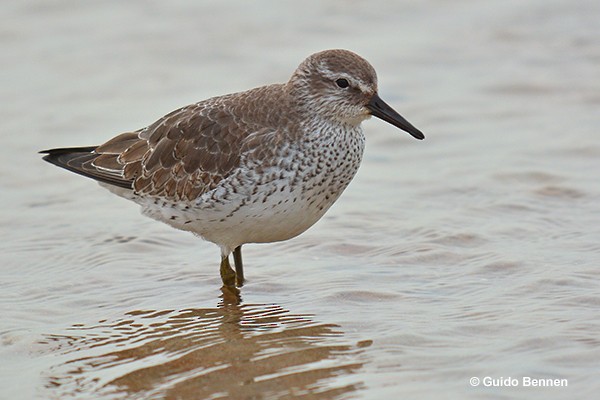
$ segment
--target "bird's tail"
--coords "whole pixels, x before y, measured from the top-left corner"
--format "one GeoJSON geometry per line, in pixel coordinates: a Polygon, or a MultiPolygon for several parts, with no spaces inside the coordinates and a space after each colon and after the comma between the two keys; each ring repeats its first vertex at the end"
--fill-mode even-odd
{"type": "Polygon", "coordinates": [[[93,163],[94,159],[100,155],[95,152],[97,146],[83,147],[61,148],[40,151],[39,153],[44,154],[43,160],[60,167],[83,176],[102,182],[128,189],[132,189],[132,183],[114,175],[95,167],[93,163]]]}

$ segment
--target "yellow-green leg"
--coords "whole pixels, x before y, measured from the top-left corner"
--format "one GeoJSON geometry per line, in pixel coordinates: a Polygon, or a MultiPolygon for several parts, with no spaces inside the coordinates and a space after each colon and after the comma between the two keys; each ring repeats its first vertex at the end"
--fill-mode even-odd
{"type": "Polygon", "coordinates": [[[224,256],[221,261],[220,268],[220,272],[223,284],[230,287],[235,287],[236,279],[236,274],[230,265],[228,256],[224,256]]]}
{"type": "Polygon", "coordinates": [[[236,283],[238,287],[242,287],[245,279],[244,277],[243,266],[242,260],[241,245],[237,247],[236,247],[233,252],[234,262],[236,274],[236,283]]]}

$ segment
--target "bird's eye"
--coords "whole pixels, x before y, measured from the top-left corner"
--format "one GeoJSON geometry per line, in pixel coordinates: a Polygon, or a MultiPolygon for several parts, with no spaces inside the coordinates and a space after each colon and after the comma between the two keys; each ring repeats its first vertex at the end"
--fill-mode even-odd
{"type": "Polygon", "coordinates": [[[343,78],[339,78],[341,79],[338,79],[334,82],[336,83],[338,87],[343,88],[347,88],[349,85],[349,81],[343,78]]]}

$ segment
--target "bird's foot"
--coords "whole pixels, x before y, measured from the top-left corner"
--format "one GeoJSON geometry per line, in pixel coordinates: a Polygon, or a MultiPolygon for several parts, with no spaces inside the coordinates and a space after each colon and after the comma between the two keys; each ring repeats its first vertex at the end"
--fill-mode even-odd
{"type": "Polygon", "coordinates": [[[236,286],[240,288],[243,286],[245,280],[243,276],[244,275],[236,274],[235,280],[236,282],[236,286]]]}
{"type": "Polygon", "coordinates": [[[222,299],[222,305],[228,306],[233,305],[239,305],[242,301],[241,296],[241,292],[238,288],[230,286],[225,286],[225,285],[221,287],[222,295],[220,296],[222,299]]]}
{"type": "Polygon", "coordinates": [[[222,268],[220,272],[221,274],[222,281],[225,286],[234,287],[236,286],[236,276],[235,272],[231,269],[224,269],[222,268]]]}

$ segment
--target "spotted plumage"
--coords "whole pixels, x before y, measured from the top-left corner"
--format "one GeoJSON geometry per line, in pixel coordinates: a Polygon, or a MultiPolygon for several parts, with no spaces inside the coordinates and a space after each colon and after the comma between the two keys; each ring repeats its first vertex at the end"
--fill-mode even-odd
{"type": "Polygon", "coordinates": [[[373,114],[423,140],[422,134],[378,97],[376,72],[366,60],[347,50],[328,50],[312,55],[302,62],[287,83],[270,85],[246,91],[213,98],[175,110],[143,129],[121,134],[98,146],[47,150],[44,159],[56,165],[98,181],[110,191],[141,204],[143,213],[179,229],[190,231],[220,246],[222,255],[221,274],[225,285],[243,284],[241,249],[242,244],[281,241],[297,236],[318,221],[343,192],[359,168],[364,146],[361,122],[373,114]],[[237,277],[229,265],[228,255],[234,251],[237,277]]]}

